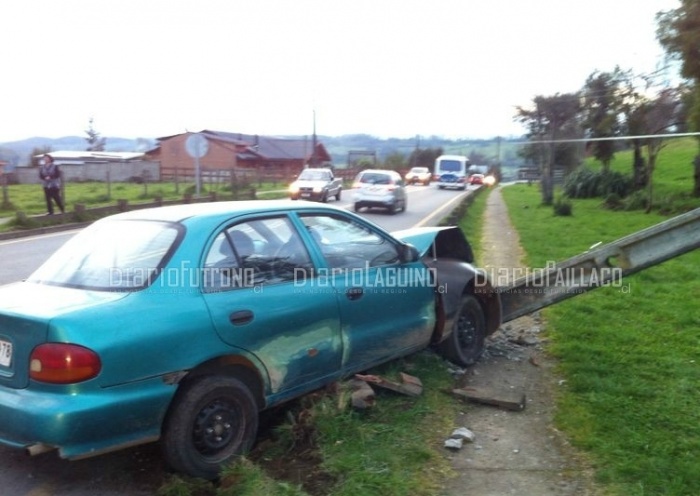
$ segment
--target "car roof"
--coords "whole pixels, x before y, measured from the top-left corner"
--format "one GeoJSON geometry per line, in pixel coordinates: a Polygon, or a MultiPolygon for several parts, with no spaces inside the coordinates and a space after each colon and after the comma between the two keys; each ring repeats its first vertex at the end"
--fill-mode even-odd
{"type": "Polygon", "coordinates": [[[372,173],[385,174],[387,174],[391,175],[398,174],[397,172],[393,170],[377,169],[367,169],[362,171],[358,174],[372,173]]]}
{"type": "Polygon", "coordinates": [[[321,209],[346,212],[345,210],[331,205],[320,205],[316,203],[295,201],[286,199],[280,200],[261,200],[229,201],[196,203],[167,206],[136,210],[112,215],[106,219],[131,220],[150,220],[172,222],[181,222],[187,219],[196,218],[205,219],[203,218],[213,219],[235,215],[285,211],[293,210],[297,211],[321,209]]]}

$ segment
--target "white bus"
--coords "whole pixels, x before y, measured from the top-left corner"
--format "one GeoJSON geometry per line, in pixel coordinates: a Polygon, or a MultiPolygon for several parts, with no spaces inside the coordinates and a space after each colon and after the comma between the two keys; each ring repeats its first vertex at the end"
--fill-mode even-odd
{"type": "Polygon", "coordinates": [[[441,155],[435,159],[434,178],[437,182],[439,189],[451,188],[456,189],[465,190],[468,183],[468,169],[471,164],[469,160],[466,156],[454,155],[441,155]]]}

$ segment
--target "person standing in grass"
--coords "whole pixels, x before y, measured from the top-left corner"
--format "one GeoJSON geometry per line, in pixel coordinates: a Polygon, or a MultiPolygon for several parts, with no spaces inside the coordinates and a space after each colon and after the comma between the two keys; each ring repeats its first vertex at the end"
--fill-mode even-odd
{"type": "Polygon", "coordinates": [[[65,211],[61,196],[60,188],[61,184],[61,175],[58,167],[54,162],[52,155],[45,154],[40,166],[39,175],[42,181],[47,207],[48,215],[54,215],[53,201],[57,205],[62,213],[65,211]]]}

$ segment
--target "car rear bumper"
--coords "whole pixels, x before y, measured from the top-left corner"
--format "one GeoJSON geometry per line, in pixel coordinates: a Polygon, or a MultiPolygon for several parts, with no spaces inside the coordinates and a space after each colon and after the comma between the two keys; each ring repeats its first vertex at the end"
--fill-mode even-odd
{"type": "Polygon", "coordinates": [[[289,195],[292,200],[298,200],[300,199],[312,201],[319,201],[323,198],[324,192],[319,193],[313,192],[306,192],[305,191],[289,195]]]}
{"type": "Polygon", "coordinates": [[[389,208],[397,203],[397,198],[392,195],[376,195],[356,194],[354,197],[354,203],[356,208],[369,207],[374,207],[389,208]]]}
{"type": "Polygon", "coordinates": [[[165,384],[159,377],[144,382],[76,393],[72,393],[69,386],[56,386],[56,392],[48,391],[49,387],[43,387],[41,391],[0,388],[0,444],[16,448],[40,452],[58,448],[61,457],[72,459],[88,457],[134,445],[157,440],[160,436],[161,426],[168,406],[177,386],[165,384]]]}
{"type": "Polygon", "coordinates": [[[450,182],[438,182],[438,186],[439,188],[450,189],[466,189],[466,183],[450,182]]]}

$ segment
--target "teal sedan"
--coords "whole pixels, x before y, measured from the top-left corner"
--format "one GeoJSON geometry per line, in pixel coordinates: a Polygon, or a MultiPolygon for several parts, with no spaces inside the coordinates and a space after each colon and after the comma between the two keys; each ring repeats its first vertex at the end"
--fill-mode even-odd
{"type": "Polygon", "coordinates": [[[483,350],[485,337],[500,326],[500,298],[483,273],[474,268],[471,248],[459,229],[452,227],[416,229],[390,234],[356,214],[330,206],[284,200],[181,205],[121,213],[96,222],[76,235],[26,280],[0,288],[0,443],[36,454],[56,450],[62,458],[79,459],[139,444],[160,441],[165,460],[175,471],[214,480],[228,460],[251,449],[256,440],[259,412],[388,361],[432,346],[457,365],[473,365],[483,350]]]}

